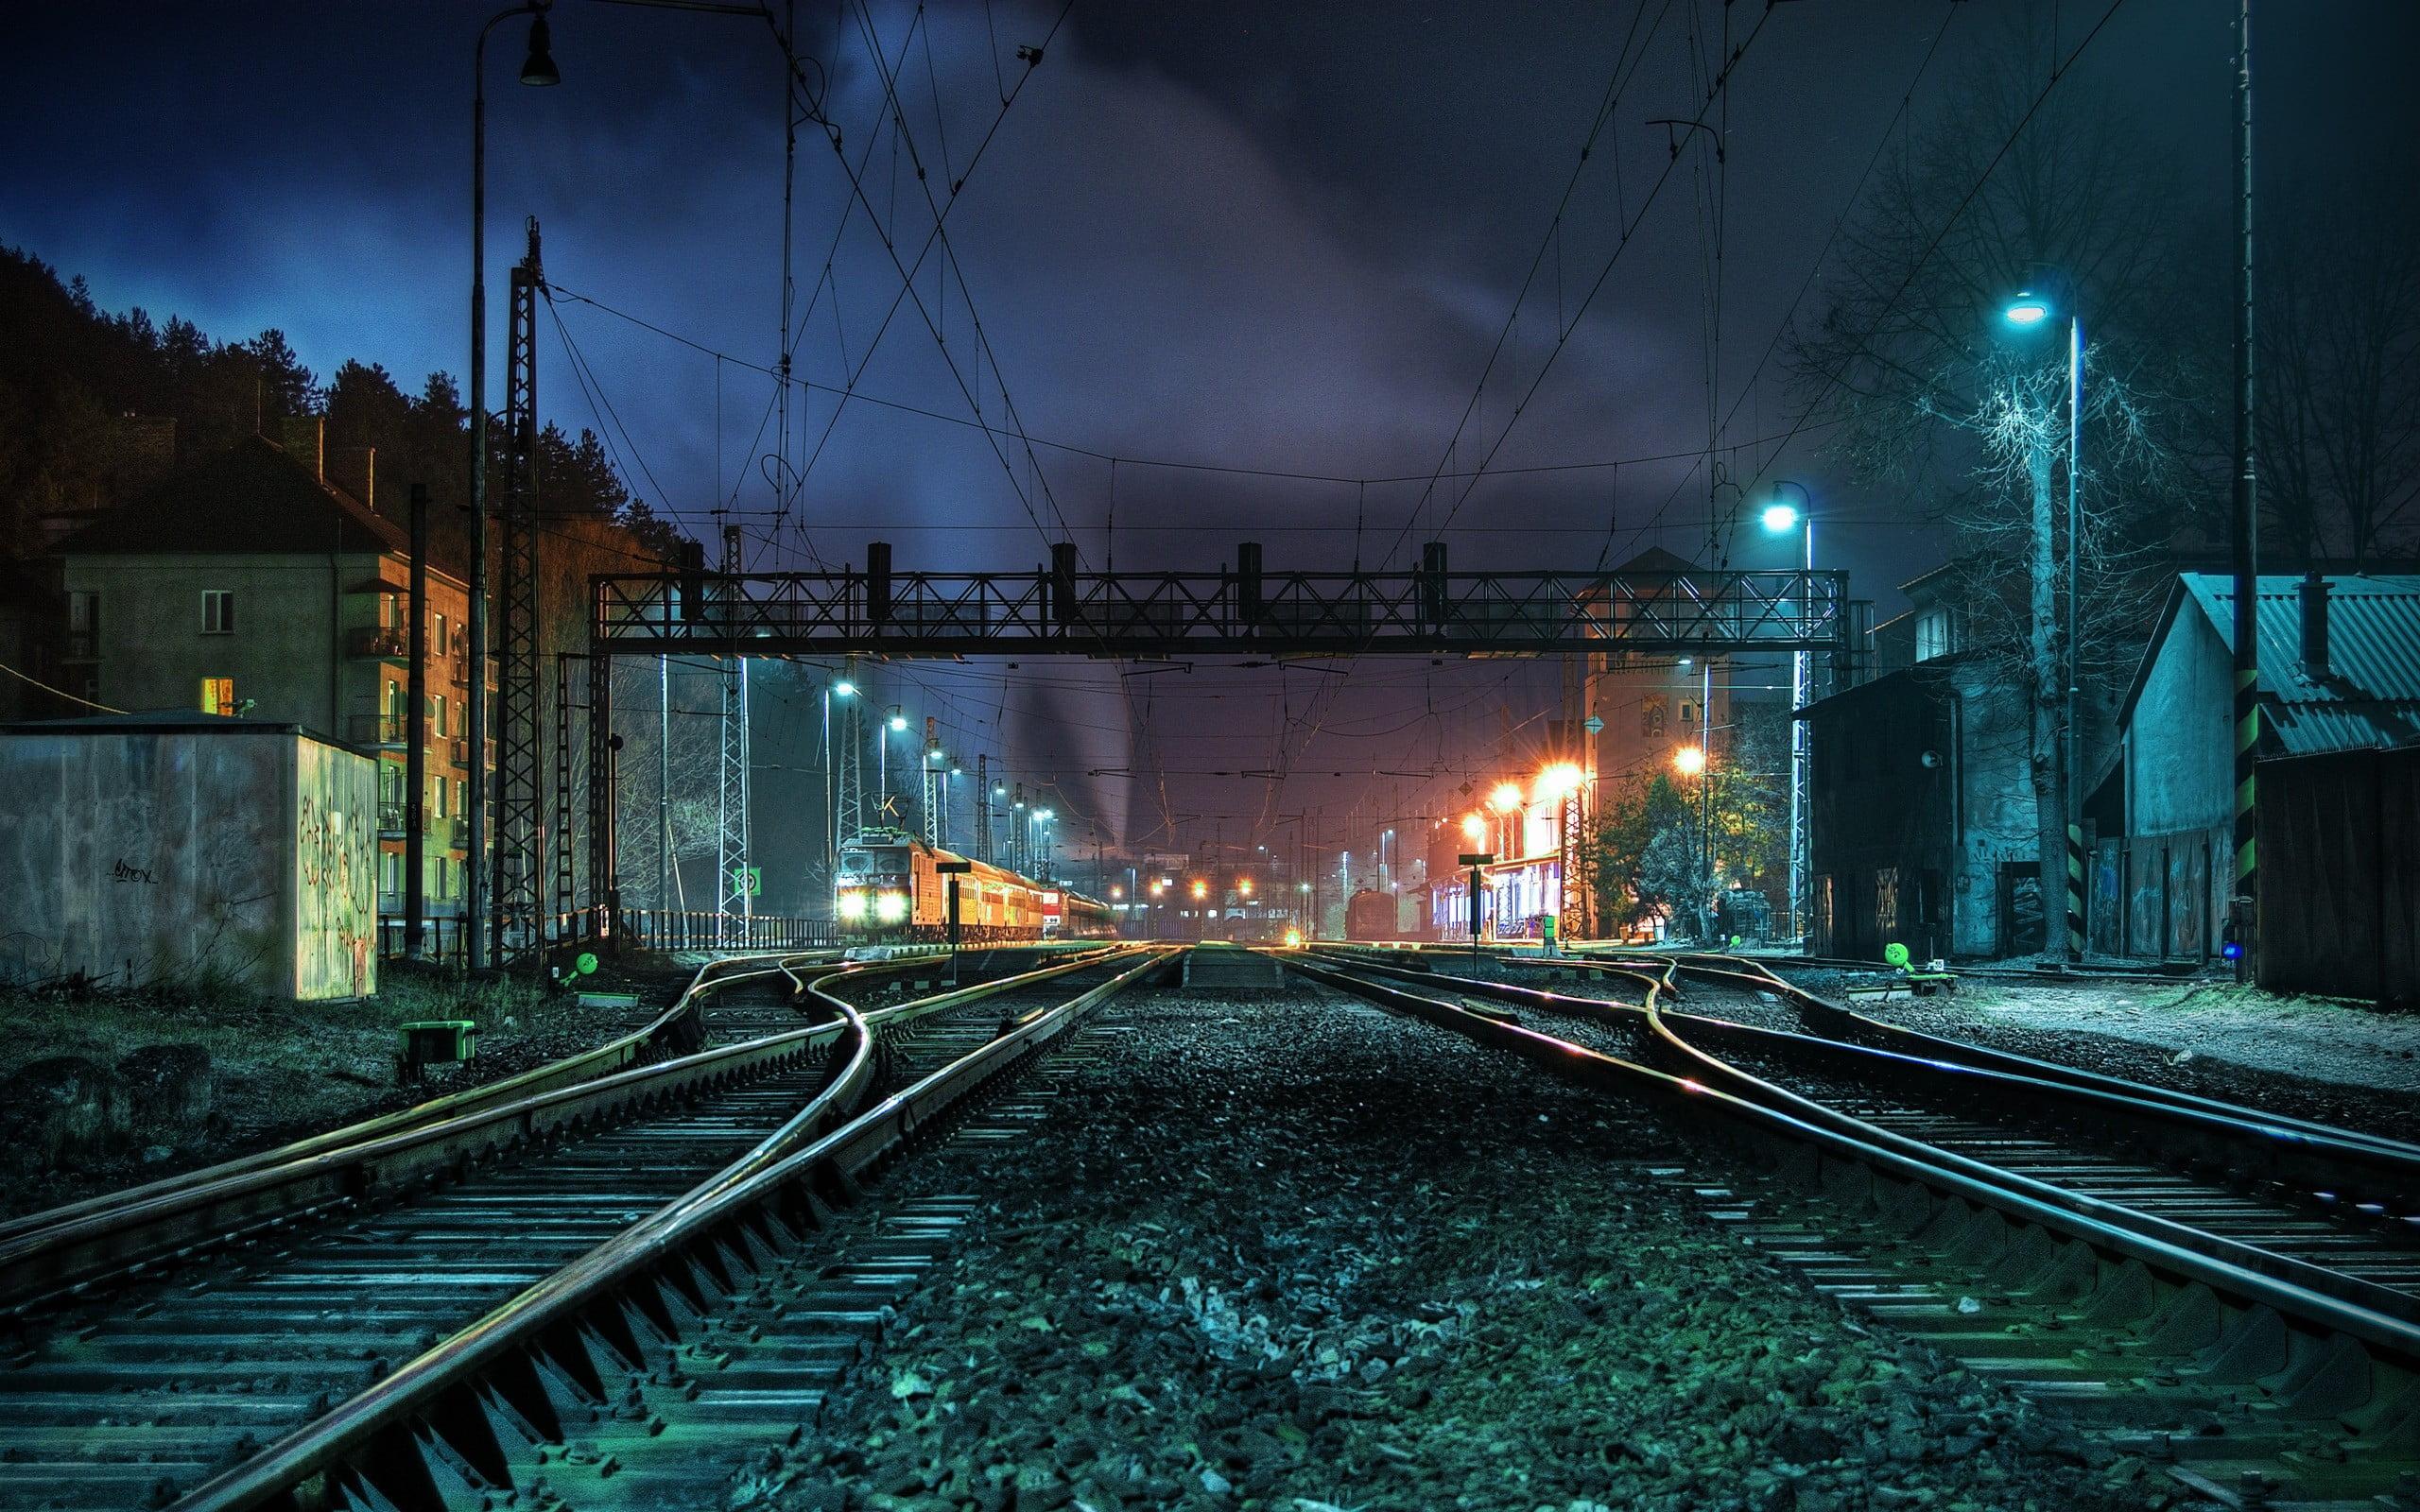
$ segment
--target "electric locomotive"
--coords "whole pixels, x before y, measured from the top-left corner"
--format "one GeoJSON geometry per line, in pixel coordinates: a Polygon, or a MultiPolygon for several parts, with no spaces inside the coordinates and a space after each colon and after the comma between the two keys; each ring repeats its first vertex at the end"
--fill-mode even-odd
{"type": "MultiPolygon", "coordinates": [[[[939,940],[947,938],[949,875],[938,871],[938,863],[959,863],[967,859],[896,829],[867,829],[839,848],[834,912],[842,931],[873,939],[939,940]]],[[[1040,939],[1067,933],[1091,938],[1109,913],[1103,904],[985,862],[966,862],[970,869],[959,874],[960,939],[969,943],[1040,939]]]]}

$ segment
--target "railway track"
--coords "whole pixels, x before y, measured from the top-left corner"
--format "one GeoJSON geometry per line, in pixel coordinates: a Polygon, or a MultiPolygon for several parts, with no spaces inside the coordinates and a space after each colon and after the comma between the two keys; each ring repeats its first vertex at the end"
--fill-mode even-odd
{"type": "Polygon", "coordinates": [[[861,1014],[831,990],[840,981],[861,989],[896,967],[802,972],[772,957],[700,973],[717,989],[684,993],[688,1040],[723,1038],[698,1021],[700,997],[733,992],[729,1026],[780,1031],[675,1054],[515,1099],[485,1098],[379,1125],[355,1143],[321,1140],[301,1159],[197,1175],[211,1200],[153,1186],[121,1206],[90,1205],[62,1223],[20,1225],[8,1283],[18,1310],[0,1383],[0,1505],[78,1507],[164,1505],[290,1430],[304,1430],[500,1307],[553,1281],[691,1197],[763,1171],[841,1125],[872,1086],[877,1034],[951,1032],[988,1044],[1002,1027],[995,997],[1048,996],[1063,978],[1080,996],[1102,975],[1088,956],[861,1014]],[[251,1223],[231,1184],[275,1218],[251,1223]],[[230,1232],[197,1238],[203,1216],[233,1222],[230,1232]],[[821,1023],[789,1001],[804,992],[821,1023]]]}
{"type": "Polygon", "coordinates": [[[1691,982],[1783,997],[1811,1021],[1854,1017],[1723,959],[1681,957],[1636,965],[1634,1003],[1572,996],[1364,958],[1297,963],[1298,969],[1627,1096],[1646,1099],[1764,1174],[1743,1186],[1693,1189],[1718,1219],[1803,1268],[1819,1286],[2100,1430],[2112,1451],[2150,1456],[2194,1492],[2229,1506],[2375,1510],[2420,1503],[2420,1149],[2006,1056],[1917,1036],[1941,1055],[1918,1055],[1675,1011],[1691,982]]]}

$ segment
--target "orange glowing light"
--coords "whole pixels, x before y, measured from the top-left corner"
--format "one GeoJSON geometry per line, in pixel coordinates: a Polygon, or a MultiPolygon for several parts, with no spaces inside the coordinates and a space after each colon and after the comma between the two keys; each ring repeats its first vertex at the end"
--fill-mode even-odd
{"type": "Polygon", "coordinates": [[[1464,816],[1461,822],[1461,830],[1466,838],[1474,842],[1480,840],[1485,833],[1485,822],[1481,816],[1475,812],[1464,816]]]}
{"type": "Polygon", "coordinates": [[[1534,791],[1540,800],[1549,802],[1558,801],[1582,786],[1584,780],[1581,767],[1571,763],[1558,763],[1547,767],[1535,781],[1534,791]]]}
{"type": "Polygon", "coordinates": [[[1206,881],[1197,880],[1191,884],[1191,890],[1193,898],[1198,901],[1206,898],[1208,890],[1206,881]]]}
{"type": "Polygon", "coordinates": [[[1706,754],[1701,747],[1690,746],[1678,748],[1674,754],[1674,765],[1677,771],[1684,775],[1695,776],[1703,772],[1706,765],[1706,754]]]}
{"type": "Polygon", "coordinates": [[[1490,800],[1493,806],[1503,812],[1512,812],[1521,807],[1523,800],[1523,791],[1517,783],[1506,782],[1498,785],[1493,790],[1490,800]]]}

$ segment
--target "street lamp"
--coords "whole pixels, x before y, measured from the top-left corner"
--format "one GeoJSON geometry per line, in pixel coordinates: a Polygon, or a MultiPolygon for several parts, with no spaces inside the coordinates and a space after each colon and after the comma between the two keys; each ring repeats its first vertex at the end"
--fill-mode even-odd
{"type": "MultiPolygon", "coordinates": [[[[1809,728],[1803,713],[1811,701],[1811,657],[1805,649],[1792,653],[1793,714],[1790,741],[1790,817],[1789,902],[1792,938],[1804,940],[1811,861],[1809,784],[1810,773],[1809,728]]],[[[1804,485],[1791,480],[1776,480],[1775,489],[1795,488],[1807,502],[1805,511],[1778,498],[1763,511],[1762,522],[1767,531],[1784,535],[1795,529],[1803,532],[1807,621],[1813,619],[1812,494],[1804,485]]]]}
{"type": "MultiPolygon", "coordinates": [[[[2083,850],[2080,704],[2080,617],[2079,609],[2081,415],[2085,352],[2079,303],[2070,281],[2068,291],[2068,439],[2067,455],[2064,714],[2066,729],[2059,777],[2066,846],[2066,937],[2063,954],[2069,962],[2081,961],[2083,948],[2082,886],[2084,868],[2083,850]]],[[[2058,311],[2048,296],[2023,289],[2002,308],[2001,319],[2012,330],[2025,334],[2049,324],[2058,311]]],[[[2043,856],[2046,907],[2049,891],[2047,874],[2051,858],[2043,856]]]]}
{"type": "Polygon", "coordinates": [[[467,857],[464,895],[465,964],[475,970],[485,964],[485,915],[489,902],[481,861],[485,850],[487,702],[484,675],[487,654],[487,409],[485,402],[484,174],[484,51],[490,32],[506,19],[526,13],[533,18],[519,80],[527,86],[544,87],[560,84],[560,73],[550,56],[550,32],[544,13],[552,0],[529,0],[494,14],[479,30],[475,47],[474,90],[470,390],[470,467],[471,561],[469,566],[468,652],[472,681],[467,742],[474,771],[464,813],[467,857]]]}
{"type": "Polygon", "coordinates": [[[1685,776],[1698,777],[1704,771],[1706,765],[1705,751],[1701,747],[1682,747],[1674,752],[1674,764],[1676,770],[1685,776]]]}
{"type": "MultiPolygon", "coordinates": [[[[853,681],[843,679],[827,685],[821,696],[823,768],[826,791],[827,829],[827,881],[838,882],[838,849],[841,817],[838,805],[838,785],[834,756],[832,701],[836,697],[846,701],[858,692],[853,681]]],[[[856,727],[853,721],[851,730],[850,761],[856,762],[861,747],[856,741],[856,727]]]]}

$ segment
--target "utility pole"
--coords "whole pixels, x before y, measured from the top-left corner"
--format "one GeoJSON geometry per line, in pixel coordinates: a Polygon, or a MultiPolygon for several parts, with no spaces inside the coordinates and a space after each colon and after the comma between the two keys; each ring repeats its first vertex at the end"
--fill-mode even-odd
{"type": "Polygon", "coordinates": [[[2254,415],[2254,284],[2251,29],[2251,0],[2239,0],[2235,129],[2237,166],[2236,232],[2238,251],[2236,271],[2234,474],[2231,541],[2234,577],[2235,792],[2233,918],[2238,976],[2250,972],[2257,947],[2257,871],[2255,847],[2256,760],[2261,730],[2257,633],[2258,555],[2254,415]]]}
{"type": "Polygon", "coordinates": [[[993,861],[990,799],[993,795],[988,775],[988,752],[978,751],[976,791],[977,801],[975,812],[976,826],[974,838],[975,859],[989,864],[993,861]]]}
{"type": "MultiPolygon", "coordinates": [[[[424,484],[413,483],[409,495],[410,586],[408,599],[408,663],[404,737],[406,741],[405,848],[406,955],[416,960],[422,955],[426,910],[425,895],[426,666],[429,612],[427,599],[428,491],[424,484]]],[[[377,732],[385,739],[390,733],[383,729],[377,732]]]]}
{"type": "MultiPolygon", "coordinates": [[[[544,945],[540,902],[543,864],[540,631],[538,577],[536,366],[536,303],[544,287],[538,224],[534,216],[527,221],[527,255],[510,273],[507,331],[506,485],[502,507],[502,588],[497,619],[498,681],[492,871],[492,945],[499,966],[516,950],[540,954],[544,945]]],[[[469,691],[475,703],[486,701],[485,668],[470,668],[469,691]]],[[[485,779],[485,749],[473,748],[470,765],[485,779]]]]}

